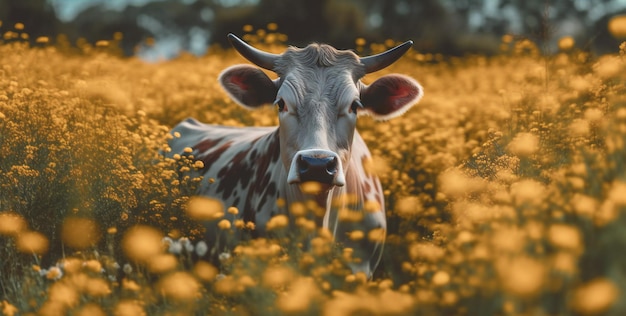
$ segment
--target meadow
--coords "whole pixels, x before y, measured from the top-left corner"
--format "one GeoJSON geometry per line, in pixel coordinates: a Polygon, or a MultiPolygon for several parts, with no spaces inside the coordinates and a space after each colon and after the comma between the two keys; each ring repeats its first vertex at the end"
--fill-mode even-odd
{"type": "MultiPolygon", "coordinates": [[[[371,169],[380,176],[385,192],[389,225],[383,261],[372,281],[347,269],[350,251],[337,252],[328,233],[301,220],[297,230],[317,232],[309,250],[303,250],[304,237],[287,228],[283,217],[273,220],[271,238],[249,239],[252,223],[221,221],[219,202],[192,196],[198,183],[209,180],[188,176],[191,169],[201,167],[191,159],[165,159],[157,153],[165,148],[169,129],[187,116],[203,122],[235,126],[265,126],[278,124],[273,107],[249,113],[230,100],[216,82],[221,70],[245,61],[233,50],[214,47],[203,57],[187,55],[156,63],[120,57],[114,40],[70,47],[62,38],[52,46],[45,37],[29,45],[22,25],[3,26],[0,47],[0,310],[3,315],[553,315],[619,315],[626,312],[626,122],[626,42],[611,55],[595,56],[572,47],[571,39],[561,40],[561,52],[543,56],[535,43],[511,36],[503,37],[500,55],[451,58],[411,51],[391,67],[365,77],[366,83],[393,71],[414,77],[424,86],[425,97],[403,116],[383,123],[360,116],[357,127],[375,157],[371,169]],[[196,259],[213,248],[202,241],[203,225],[196,218],[210,210],[226,238],[241,238],[240,244],[219,254],[219,264],[196,259]]],[[[289,40],[279,33],[249,30],[246,40],[268,51],[281,52],[289,40]]],[[[397,43],[371,44],[356,40],[357,50],[381,51],[397,43]]],[[[352,232],[351,238],[381,238],[352,232]]]]}

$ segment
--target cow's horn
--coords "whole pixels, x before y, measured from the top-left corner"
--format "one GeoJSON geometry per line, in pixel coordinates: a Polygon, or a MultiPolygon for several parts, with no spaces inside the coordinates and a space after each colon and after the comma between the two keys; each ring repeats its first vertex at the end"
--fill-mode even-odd
{"type": "Polygon", "coordinates": [[[403,54],[407,52],[409,48],[413,45],[413,41],[409,40],[400,45],[381,53],[374,55],[360,58],[360,62],[365,65],[366,73],[370,73],[386,68],[400,58],[403,54]]]}
{"type": "Polygon", "coordinates": [[[234,48],[245,58],[256,65],[265,69],[273,71],[275,66],[275,61],[281,56],[279,55],[270,53],[259,50],[248,44],[233,34],[229,32],[228,37],[229,41],[234,48]]]}

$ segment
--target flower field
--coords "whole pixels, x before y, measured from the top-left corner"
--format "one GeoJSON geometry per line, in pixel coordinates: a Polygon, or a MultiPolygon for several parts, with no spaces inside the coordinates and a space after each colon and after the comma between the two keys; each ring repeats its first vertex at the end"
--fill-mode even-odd
{"type": "MultiPolygon", "coordinates": [[[[44,38],[31,47],[18,27],[3,26],[0,51],[0,310],[3,315],[566,315],[619,315],[626,312],[626,53],[626,44],[615,48],[615,55],[595,56],[570,48],[564,40],[561,53],[543,57],[533,42],[508,36],[503,38],[501,55],[449,58],[412,51],[389,68],[366,76],[366,83],[392,71],[412,76],[422,84],[426,93],[421,102],[400,118],[380,123],[362,115],[357,127],[375,157],[372,168],[380,176],[385,192],[389,225],[382,263],[372,281],[347,269],[350,252],[336,250],[328,233],[303,218],[290,230],[287,219],[278,215],[270,222],[271,238],[251,239],[252,223],[222,221],[223,209],[219,201],[192,196],[195,188],[204,179],[190,176],[190,170],[203,167],[191,158],[163,159],[169,129],[187,116],[203,122],[235,126],[266,126],[278,124],[274,108],[248,112],[231,101],[218,85],[217,77],[223,69],[244,61],[235,51],[215,47],[204,57],[185,56],[153,64],[118,57],[114,41],[72,48],[62,41],[50,46],[44,38]],[[241,240],[232,250],[203,242],[202,238],[207,211],[217,223],[224,241],[241,240]],[[219,251],[219,263],[196,259],[209,251],[219,251]],[[306,250],[308,232],[316,232],[306,250]]],[[[283,35],[258,31],[244,38],[266,50],[281,52],[285,47],[283,35]]],[[[350,238],[381,238],[354,231],[350,238]]],[[[394,44],[366,46],[375,52],[394,44]]]]}

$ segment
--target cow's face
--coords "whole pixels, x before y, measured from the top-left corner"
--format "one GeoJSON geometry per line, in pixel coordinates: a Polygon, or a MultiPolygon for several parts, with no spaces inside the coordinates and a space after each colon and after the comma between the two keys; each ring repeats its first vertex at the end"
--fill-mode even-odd
{"type": "MultiPolygon", "coordinates": [[[[385,75],[368,86],[359,81],[368,71],[368,64],[350,51],[339,51],[327,45],[312,44],[303,49],[291,48],[281,55],[272,55],[258,51],[236,38],[236,43],[266,58],[271,58],[268,64],[256,61],[249,50],[245,51],[234,45],[247,58],[265,68],[270,68],[280,76],[273,81],[260,69],[246,65],[239,65],[226,69],[219,78],[221,84],[235,101],[247,108],[254,108],[266,104],[274,104],[278,111],[281,158],[288,173],[288,183],[315,181],[328,186],[343,186],[358,114],[368,114],[381,121],[400,115],[421,98],[423,90],[416,81],[408,77],[399,75],[385,75]]],[[[374,65],[375,71],[382,67],[374,65]]]]}

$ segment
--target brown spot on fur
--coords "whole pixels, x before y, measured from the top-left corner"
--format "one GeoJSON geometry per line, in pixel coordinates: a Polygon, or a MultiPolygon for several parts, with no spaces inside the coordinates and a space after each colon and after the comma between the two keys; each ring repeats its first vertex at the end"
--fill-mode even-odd
{"type": "Polygon", "coordinates": [[[253,191],[260,194],[264,191],[272,175],[267,174],[270,164],[278,162],[280,155],[280,142],[278,136],[279,135],[278,130],[275,133],[275,137],[272,139],[267,148],[266,154],[260,156],[257,162],[255,178],[254,190],[253,191]]]}
{"type": "Polygon", "coordinates": [[[223,140],[223,138],[220,138],[216,139],[206,139],[202,141],[194,146],[194,149],[198,150],[201,153],[205,152],[210,149],[216,146],[223,140]]]}
{"type": "MultiPolygon", "coordinates": [[[[211,168],[212,164],[220,158],[223,153],[229,149],[232,144],[232,141],[230,141],[217,148],[209,152],[208,154],[204,155],[200,154],[199,160],[201,160],[204,164],[204,169],[207,170],[211,168]]],[[[195,150],[199,147],[194,147],[195,150]]],[[[200,151],[201,154],[204,151],[200,151]]]]}
{"type": "Polygon", "coordinates": [[[245,158],[250,151],[242,151],[236,154],[227,166],[223,167],[218,174],[220,181],[217,192],[223,192],[223,197],[230,197],[233,191],[240,181],[244,188],[248,186],[250,179],[248,175],[252,173],[251,163],[248,162],[245,158]]]}

